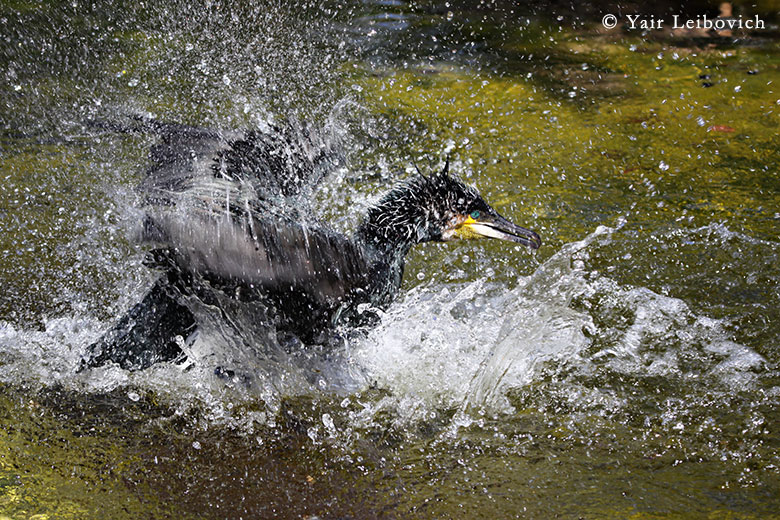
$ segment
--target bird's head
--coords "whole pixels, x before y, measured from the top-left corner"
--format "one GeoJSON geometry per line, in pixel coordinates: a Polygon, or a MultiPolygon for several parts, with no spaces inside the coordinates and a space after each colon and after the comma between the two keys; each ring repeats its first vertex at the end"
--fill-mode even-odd
{"type": "Polygon", "coordinates": [[[428,176],[421,174],[392,190],[370,211],[365,225],[376,242],[385,242],[396,245],[401,244],[407,248],[417,243],[429,241],[446,241],[487,237],[519,243],[535,249],[540,247],[541,239],[535,232],[511,223],[496,212],[473,187],[468,186],[449,173],[449,160],[441,172],[428,176]]]}

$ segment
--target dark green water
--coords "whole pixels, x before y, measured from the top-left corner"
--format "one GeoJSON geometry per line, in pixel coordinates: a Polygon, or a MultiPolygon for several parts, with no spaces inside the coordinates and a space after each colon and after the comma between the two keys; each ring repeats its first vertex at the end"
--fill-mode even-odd
{"type": "Polygon", "coordinates": [[[511,518],[779,518],[780,498],[780,52],[771,1],[758,5],[770,28],[737,38],[603,31],[596,7],[575,15],[546,7],[381,3],[286,5],[165,2],[162,6],[116,1],[90,6],[75,2],[2,2],[0,12],[0,518],[511,518]],[[503,215],[540,233],[545,245],[535,254],[494,241],[418,246],[408,260],[403,294],[376,328],[327,359],[313,351],[281,358],[257,339],[257,352],[235,352],[218,333],[200,343],[192,370],[166,365],[131,374],[113,366],[75,374],[83,350],[147,290],[155,274],[142,265],[144,249],[129,239],[138,216],[133,188],[143,174],[153,137],[120,132],[112,124],[132,114],[219,128],[246,128],[293,116],[337,129],[348,159],[319,192],[316,206],[334,227],[351,230],[377,193],[412,172],[411,157],[423,168],[440,167],[448,154],[454,171],[474,185],[503,215]],[[252,384],[214,377],[214,360],[241,363],[252,384]]]}

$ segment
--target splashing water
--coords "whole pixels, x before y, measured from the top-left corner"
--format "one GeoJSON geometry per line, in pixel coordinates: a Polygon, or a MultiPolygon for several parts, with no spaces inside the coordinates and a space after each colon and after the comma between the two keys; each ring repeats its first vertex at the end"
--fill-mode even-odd
{"type": "Polygon", "coordinates": [[[301,345],[294,351],[279,344],[271,330],[256,327],[264,310],[258,304],[232,314],[237,322],[226,324],[220,312],[202,311],[203,326],[196,341],[187,348],[188,360],[184,365],[161,364],[140,372],[128,372],[114,366],[75,373],[84,348],[98,337],[105,324],[81,316],[51,319],[43,332],[20,330],[5,322],[0,329],[3,356],[0,381],[17,384],[58,384],[74,390],[98,393],[124,388],[155,393],[184,410],[194,407],[216,422],[252,423],[251,417],[237,417],[229,411],[238,403],[261,400],[273,416],[284,397],[334,392],[343,397],[373,384],[388,393],[371,407],[372,413],[392,411],[397,425],[424,420],[429,414],[457,410],[459,424],[469,424],[472,416],[512,413],[513,407],[508,394],[551,376],[567,381],[573,406],[622,406],[609,389],[581,388],[579,379],[599,371],[645,378],[657,377],[695,381],[705,377],[728,390],[753,384],[764,361],[761,355],[730,340],[721,321],[693,313],[683,301],[642,288],[626,287],[583,268],[592,244],[606,245],[622,224],[615,228],[601,227],[581,241],[566,245],[511,291],[484,279],[457,286],[419,286],[410,291],[383,315],[380,325],[363,337],[357,337],[333,351],[309,350],[301,345]]]}

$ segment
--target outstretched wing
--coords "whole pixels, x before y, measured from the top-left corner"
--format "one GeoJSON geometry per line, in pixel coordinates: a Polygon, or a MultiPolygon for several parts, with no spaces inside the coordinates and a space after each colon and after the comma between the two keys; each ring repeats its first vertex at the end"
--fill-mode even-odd
{"type": "Polygon", "coordinates": [[[188,271],[221,280],[239,282],[245,286],[271,292],[296,290],[305,293],[318,302],[330,304],[337,302],[358,288],[367,286],[370,269],[370,260],[363,251],[344,236],[316,227],[303,226],[282,221],[252,220],[245,226],[228,217],[192,217],[188,215],[165,213],[152,218],[147,227],[147,238],[166,244],[175,252],[177,264],[188,271]]]}

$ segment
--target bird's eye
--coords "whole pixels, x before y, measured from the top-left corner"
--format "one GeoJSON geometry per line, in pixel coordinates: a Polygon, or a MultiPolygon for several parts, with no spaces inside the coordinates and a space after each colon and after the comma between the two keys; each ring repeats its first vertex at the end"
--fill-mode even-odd
{"type": "Polygon", "coordinates": [[[475,220],[478,219],[480,215],[480,211],[476,210],[470,214],[470,217],[475,220]]]}

